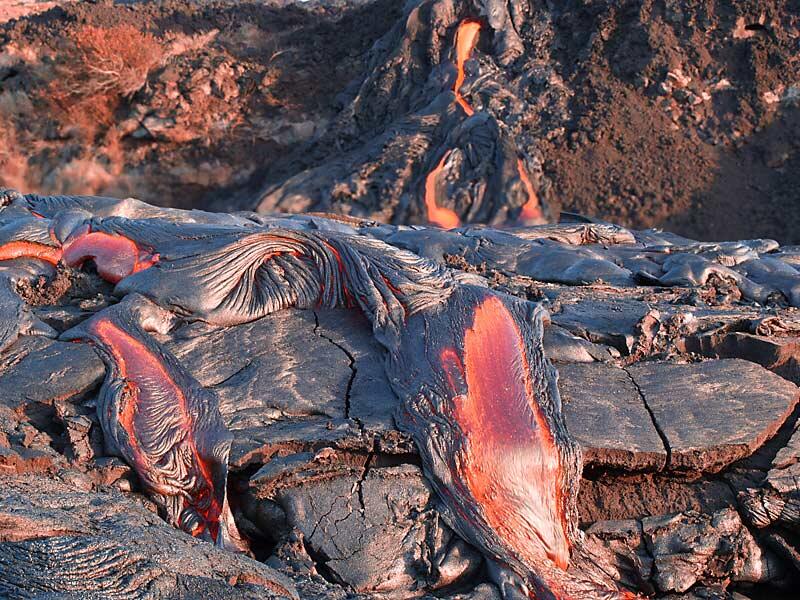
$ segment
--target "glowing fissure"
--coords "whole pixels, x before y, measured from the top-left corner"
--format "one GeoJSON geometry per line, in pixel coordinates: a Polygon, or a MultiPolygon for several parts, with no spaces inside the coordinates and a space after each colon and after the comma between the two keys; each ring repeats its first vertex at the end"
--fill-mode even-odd
{"type": "Polygon", "coordinates": [[[544,221],[542,209],[538,197],[523,163],[522,159],[518,159],[517,164],[519,175],[527,195],[527,201],[523,206],[520,213],[519,218],[523,223],[531,222],[540,223],[544,221]]]}
{"type": "Polygon", "coordinates": [[[464,65],[469,58],[477,42],[480,29],[480,22],[469,20],[465,20],[458,27],[455,38],[456,61],[457,75],[453,90],[455,94],[457,102],[468,116],[472,116],[474,111],[461,94],[460,89],[465,80],[464,65]]]}
{"type": "Polygon", "coordinates": [[[428,221],[433,224],[446,229],[451,229],[460,226],[460,218],[453,210],[443,207],[438,206],[437,201],[437,181],[438,175],[442,172],[445,163],[451,152],[447,150],[435,168],[426,176],[425,185],[425,203],[428,221]]]}
{"type": "Polygon", "coordinates": [[[467,393],[454,398],[454,415],[467,441],[463,449],[464,480],[472,496],[482,509],[488,524],[503,542],[529,566],[547,558],[562,570],[568,567],[570,549],[565,527],[566,520],[560,491],[561,467],[557,446],[547,421],[535,397],[522,335],[510,312],[497,297],[488,297],[476,308],[472,325],[464,335],[464,364],[459,366],[457,353],[445,351],[441,357],[451,385],[455,384],[448,363],[463,370],[467,393]]]}
{"type": "MultiPolygon", "coordinates": [[[[130,400],[122,409],[119,421],[128,436],[129,442],[134,453],[134,462],[149,473],[156,469],[152,465],[159,457],[150,457],[141,446],[137,433],[136,417],[143,412],[149,387],[160,385],[177,401],[175,405],[180,410],[180,429],[184,434],[183,441],[187,443],[202,481],[195,483],[191,500],[187,498],[184,503],[195,508],[208,525],[212,538],[216,543],[219,532],[219,523],[222,507],[214,496],[214,483],[208,466],[198,452],[193,435],[193,421],[184,393],[174,382],[165,368],[146,346],[109,321],[102,319],[92,326],[92,331],[108,349],[112,355],[122,378],[128,381],[130,400]]],[[[196,527],[190,534],[197,536],[204,532],[204,527],[196,527]]],[[[159,494],[174,495],[173,490],[156,490],[159,494]]]]}

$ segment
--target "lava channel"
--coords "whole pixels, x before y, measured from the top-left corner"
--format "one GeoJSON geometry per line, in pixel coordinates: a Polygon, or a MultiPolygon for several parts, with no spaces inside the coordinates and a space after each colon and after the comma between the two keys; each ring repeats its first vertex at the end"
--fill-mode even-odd
{"type": "Polygon", "coordinates": [[[426,176],[425,185],[425,203],[428,221],[433,224],[446,229],[451,229],[460,226],[460,217],[451,209],[438,206],[437,201],[437,181],[438,175],[442,172],[445,163],[451,151],[447,151],[443,156],[435,168],[426,176]]]}
{"type": "Polygon", "coordinates": [[[465,20],[458,27],[455,38],[456,61],[457,73],[455,84],[453,89],[457,102],[468,116],[472,116],[475,112],[460,93],[460,89],[465,80],[464,65],[469,58],[477,42],[479,33],[481,26],[479,22],[471,20],[465,20]]]}

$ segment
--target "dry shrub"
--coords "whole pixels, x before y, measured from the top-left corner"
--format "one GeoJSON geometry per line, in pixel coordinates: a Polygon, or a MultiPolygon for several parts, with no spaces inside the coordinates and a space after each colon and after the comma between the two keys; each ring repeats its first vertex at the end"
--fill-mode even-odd
{"type": "Polygon", "coordinates": [[[115,111],[125,99],[129,98],[145,85],[149,73],[162,59],[164,48],[158,37],[141,31],[130,25],[119,25],[108,28],[85,25],[72,31],[67,37],[64,48],[59,54],[54,78],[48,87],[47,98],[60,110],[66,124],[77,126],[86,137],[93,137],[99,129],[112,124],[115,111]]]}
{"type": "Polygon", "coordinates": [[[219,33],[219,29],[213,29],[207,32],[189,35],[171,32],[166,35],[164,55],[165,59],[167,59],[187,53],[203,49],[213,42],[217,37],[219,33]]]}

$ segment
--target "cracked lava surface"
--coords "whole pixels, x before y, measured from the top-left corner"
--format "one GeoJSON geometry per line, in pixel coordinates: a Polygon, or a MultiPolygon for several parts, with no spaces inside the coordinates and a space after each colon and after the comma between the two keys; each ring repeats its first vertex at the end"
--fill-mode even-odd
{"type": "MultiPolygon", "coordinates": [[[[418,584],[405,543],[439,555],[428,584],[433,591],[483,575],[506,598],[628,598],[647,591],[615,571],[602,537],[578,527],[585,515],[604,510],[608,522],[623,522],[638,500],[615,506],[603,485],[629,485],[605,476],[581,482],[581,469],[631,470],[642,489],[662,490],[668,504],[691,496],[669,473],[716,474],[757,451],[774,435],[790,440],[798,389],[785,378],[755,363],[729,358],[700,362],[639,360],[639,356],[708,351],[705,329],[686,329],[673,339],[667,327],[717,325],[721,312],[692,306],[691,319],[681,315],[687,276],[697,294],[724,272],[738,293],[731,336],[748,327],[767,340],[777,331],[792,331],[789,307],[765,317],[759,304],[779,295],[792,299],[792,283],[775,264],[778,249],[767,241],[712,246],[691,242],[665,247],[666,235],[595,224],[542,225],[506,231],[482,229],[468,235],[436,229],[411,229],[306,216],[219,215],[157,208],[129,200],[12,195],[0,215],[0,278],[14,317],[4,320],[0,373],[5,406],[26,406],[40,394],[61,424],[64,450],[88,464],[107,455],[119,457],[165,521],[221,553],[218,564],[249,560],[255,571],[228,577],[293,596],[295,583],[251,559],[274,547],[279,556],[308,554],[329,582],[344,581],[359,591],[402,595],[418,584]],[[523,278],[503,279],[486,271],[487,261],[536,280],[561,304],[529,301],[523,278]],[[78,287],[57,294],[84,294],[76,305],[46,293],[57,272],[78,287]],[[637,294],[663,294],[656,313],[637,294]],[[647,270],[652,285],[644,290],[630,269],[647,270]],[[748,252],[751,261],[730,267],[732,257],[748,252]],[[24,377],[47,377],[47,386],[32,386],[24,377]],[[586,504],[597,495],[607,503],[586,504]],[[608,281],[599,288],[583,281],[608,281]],[[675,413],[673,397],[684,399],[675,413]]],[[[742,511],[766,529],[793,518],[777,509],[787,496],[775,487],[742,489],[742,511]]],[[[637,514],[634,530],[656,544],[645,559],[657,562],[664,527],[690,533],[705,523],[674,503],[683,520],[657,526],[637,514]]],[[[17,444],[37,444],[30,429],[25,437],[0,436],[4,470],[36,469],[41,458],[16,453],[17,444]]],[[[713,518],[727,523],[718,551],[756,544],[741,520],[719,504],[713,518]]],[[[15,533],[8,552],[13,565],[31,564],[34,540],[15,533]]],[[[59,538],[54,552],[68,565],[90,546],[59,538]]],[[[772,568],[740,550],[731,563],[767,578],[772,568]]],[[[51,566],[44,570],[61,590],[77,584],[51,566]]],[[[12,409],[14,420],[26,415],[43,428],[42,409],[12,409]]],[[[132,568],[135,554],[118,553],[114,574],[132,568]]],[[[107,538],[108,549],[132,541],[107,538]]],[[[666,590],[672,579],[650,579],[666,590]]],[[[86,581],[113,585],[95,574],[86,581]]],[[[715,568],[698,560],[705,574],[715,568]]]]}

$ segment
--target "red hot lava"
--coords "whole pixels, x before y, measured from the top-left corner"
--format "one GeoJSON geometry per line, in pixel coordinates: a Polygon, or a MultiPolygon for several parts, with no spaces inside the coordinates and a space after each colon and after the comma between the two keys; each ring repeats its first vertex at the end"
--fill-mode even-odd
{"type": "MultiPolygon", "coordinates": [[[[469,58],[477,42],[480,26],[479,22],[471,20],[465,20],[459,26],[456,32],[455,43],[457,75],[453,90],[457,102],[468,116],[474,115],[474,111],[459,92],[465,78],[464,65],[469,58]]],[[[444,155],[436,167],[426,176],[425,185],[425,202],[428,222],[446,229],[454,228],[460,226],[460,218],[453,210],[437,206],[436,198],[436,186],[438,174],[442,171],[444,164],[450,153],[448,150],[444,155]]]]}
{"type": "Polygon", "coordinates": [[[517,159],[517,166],[519,175],[527,194],[527,200],[520,211],[519,220],[524,224],[540,224],[546,222],[538,197],[523,163],[522,159],[517,159]]]}
{"type": "Polygon", "coordinates": [[[127,276],[148,268],[159,261],[159,256],[150,254],[140,249],[135,242],[123,236],[99,232],[92,232],[86,226],[82,231],[71,236],[62,247],[52,246],[30,241],[12,241],[0,246],[0,261],[22,258],[39,259],[54,265],[63,260],[69,267],[80,267],[87,259],[92,259],[96,265],[98,274],[104,279],[115,284],[127,276]]]}
{"type": "Polygon", "coordinates": [[[534,565],[547,558],[562,570],[567,568],[570,556],[570,545],[566,531],[566,521],[559,483],[561,479],[561,465],[557,444],[535,396],[523,336],[509,311],[497,297],[489,296],[476,307],[472,326],[466,330],[464,341],[464,361],[461,365],[456,352],[445,350],[441,358],[446,367],[454,361],[466,384],[467,394],[455,398],[455,418],[467,441],[463,448],[464,478],[471,495],[482,509],[487,523],[525,564],[534,565]]]}
{"type": "Polygon", "coordinates": [[[479,33],[481,26],[479,22],[471,20],[465,20],[459,26],[456,33],[455,40],[456,59],[457,75],[453,91],[456,97],[456,101],[462,108],[468,116],[472,116],[475,112],[472,108],[461,95],[460,88],[463,85],[465,77],[464,70],[464,64],[469,58],[477,42],[479,33]]]}
{"type": "Polygon", "coordinates": [[[99,232],[92,232],[88,229],[70,237],[64,245],[63,257],[66,264],[73,267],[79,266],[88,259],[93,259],[99,275],[108,281],[115,284],[127,276],[148,268],[160,260],[158,255],[150,255],[139,249],[135,242],[123,236],[99,232]]]}
{"type": "Polygon", "coordinates": [[[193,412],[184,393],[158,358],[144,344],[110,321],[103,319],[94,322],[90,330],[113,357],[121,378],[125,383],[125,393],[119,410],[118,423],[125,433],[132,455],[130,459],[152,492],[167,496],[183,495],[183,506],[193,510],[201,519],[195,523],[181,523],[182,527],[196,537],[207,532],[214,543],[220,543],[220,528],[224,507],[219,498],[224,496],[224,491],[215,489],[213,466],[208,464],[198,449],[194,439],[195,427],[193,412]],[[154,435],[175,437],[180,448],[171,451],[166,447],[162,455],[155,453],[154,435]],[[165,465],[170,465],[174,472],[165,470],[165,465]],[[154,431],[153,423],[160,423],[154,431]]]}
{"type": "Polygon", "coordinates": [[[13,241],[0,246],[0,261],[9,260],[19,258],[32,258],[42,260],[54,265],[61,261],[62,252],[60,248],[49,246],[35,242],[21,241],[13,241]]]}
{"type": "Polygon", "coordinates": [[[440,172],[443,170],[445,162],[449,156],[450,150],[443,155],[443,156],[435,168],[426,176],[425,185],[425,203],[427,214],[427,218],[429,222],[443,228],[448,229],[454,228],[460,226],[460,218],[453,210],[443,207],[438,206],[436,196],[437,179],[440,172]]]}

